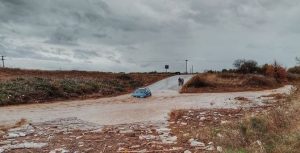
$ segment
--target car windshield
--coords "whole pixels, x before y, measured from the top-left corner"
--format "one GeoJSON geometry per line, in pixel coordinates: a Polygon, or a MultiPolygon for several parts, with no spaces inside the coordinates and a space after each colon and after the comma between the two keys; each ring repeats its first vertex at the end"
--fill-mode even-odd
{"type": "Polygon", "coordinates": [[[134,92],[136,93],[142,93],[146,92],[142,89],[139,89],[134,92]]]}

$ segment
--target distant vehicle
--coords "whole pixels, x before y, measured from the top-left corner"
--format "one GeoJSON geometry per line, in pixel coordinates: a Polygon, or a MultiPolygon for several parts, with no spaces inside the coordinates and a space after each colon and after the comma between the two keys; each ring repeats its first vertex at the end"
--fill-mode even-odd
{"type": "Polygon", "coordinates": [[[178,72],[175,72],[176,75],[180,75],[182,73],[178,72]]]}
{"type": "Polygon", "coordinates": [[[152,94],[149,88],[140,88],[136,90],[132,93],[133,98],[134,97],[141,98],[146,98],[152,95],[152,94]]]}

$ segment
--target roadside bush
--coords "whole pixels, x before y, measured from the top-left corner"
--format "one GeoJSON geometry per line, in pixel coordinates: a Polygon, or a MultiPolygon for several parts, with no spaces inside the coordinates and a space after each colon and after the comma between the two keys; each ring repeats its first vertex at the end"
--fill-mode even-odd
{"type": "Polygon", "coordinates": [[[46,98],[49,99],[61,96],[63,94],[59,92],[59,91],[57,87],[53,84],[51,82],[49,79],[36,78],[26,79],[21,78],[17,78],[7,82],[0,83],[0,93],[1,98],[0,101],[0,105],[2,104],[19,103],[26,103],[31,100],[33,99],[38,100],[46,98]]]}
{"type": "Polygon", "coordinates": [[[296,67],[289,68],[288,71],[289,73],[300,74],[300,66],[294,66],[296,67]]]}
{"type": "Polygon", "coordinates": [[[272,79],[273,78],[269,78],[262,76],[252,76],[242,83],[243,86],[261,87],[273,87],[277,85],[277,84],[276,80],[272,79]]]}
{"type": "Polygon", "coordinates": [[[157,73],[150,74],[148,73],[132,73],[128,74],[122,73],[100,72],[72,71],[53,71],[31,70],[12,69],[8,68],[0,69],[0,105],[28,103],[34,103],[57,100],[72,99],[76,98],[103,97],[115,95],[118,95],[129,92],[136,88],[150,84],[172,75],[173,74],[157,73]]]}
{"type": "Polygon", "coordinates": [[[275,69],[273,65],[265,64],[262,68],[262,73],[267,76],[272,77],[274,77],[275,73],[275,69]]]}
{"type": "MultiPolygon", "coordinates": [[[[99,93],[102,95],[111,95],[116,93],[125,92],[125,85],[115,80],[111,81],[96,80],[90,79],[92,80],[67,79],[62,79],[54,80],[43,78],[39,78],[35,77],[33,78],[19,78],[0,83],[0,105],[17,104],[27,103],[32,102],[42,102],[47,100],[58,99],[64,99],[72,97],[78,97],[83,95],[95,93],[99,93]]],[[[141,84],[136,83],[136,87],[141,84]]],[[[128,85],[129,89],[131,87],[128,85]]]]}
{"type": "Polygon", "coordinates": [[[234,79],[240,77],[240,75],[239,74],[231,73],[220,73],[218,76],[223,79],[234,79]]]}
{"type": "Polygon", "coordinates": [[[277,81],[281,83],[281,82],[285,82],[287,80],[288,74],[285,68],[284,68],[280,65],[275,62],[273,65],[267,64],[265,64],[262,68],[262,73],[267,76],[270,77],[274,77],[277,81]]]}
{"type": "Polygon", "coordinates": [[[209,87],[213,86],[212,84],[208,82],[205,78],[202,78],[202,77],[198,75],[198,76],[193,77],[192,79],[187,82],[186,87],[191,88],[198,88],[205,87],[209,87]]]}
{"type": "Polygon", "coordinates": [[[259,67],[258,68],[258,63],[256,61],[252,60],[239,59],[235,61],[234,61],[233,65],[234,65],[235,68],[236,66],[237,72],[245,74],[250,73],[254,73],[258,71],[259,67]]]}
{"type": "Polygon", "coordinates": [[[275,79],[279,82],[283,82],[287,80],[288,73],[287,73],[286,69],[280,66],[278,66],[275,70],[275,79]]]}
{"type": "Polygon", "coordinates": [[[178,119],[182,118],[183,114],[184,116],[184,111],[180,110],[172,110],[169,114],[169,118],[170,116],[169,120],[172,121],[177,122],[178,120],[178,119]]]}
{"type": "Polygon", "coordinates": [[[127,74],[122,74],[116,77],[119,79],[124,80],[132,80],[131,76],[127,74]]]}
{"type": "Polygon", "coordinates": [[[134,80],[130,80],[129,83],[130,87],[135,88],[133,89],[143,86],[142,82],[140,81],[134,80]]]}

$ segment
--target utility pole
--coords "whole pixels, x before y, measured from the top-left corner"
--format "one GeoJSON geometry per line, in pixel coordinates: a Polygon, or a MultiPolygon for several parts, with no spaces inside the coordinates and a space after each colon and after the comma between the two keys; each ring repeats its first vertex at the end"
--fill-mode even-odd
{"type": "Polygon", "coordinates": [[[188,60],[185,60],[186,64],[186,74],[188,74],[187,66],[188,62],[188,60]]]}
{"type": "Polygon", "coordinates": [[[1,55],[2,59],[1,57],[3,69],[5,67],[4,60],[5,60],[3,55],[2,57],[1,55]]]}
{"type": "Polygon", "coordinates": [[[193,64],[192,67],[192,75],[194,73],[193,70],[193,64]]]}

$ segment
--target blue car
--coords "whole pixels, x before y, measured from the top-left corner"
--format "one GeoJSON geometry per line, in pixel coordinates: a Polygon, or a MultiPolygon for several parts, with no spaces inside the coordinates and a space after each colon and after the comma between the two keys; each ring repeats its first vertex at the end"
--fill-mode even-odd
{"type": "Polygon", "coordinates": [[[149,88],[140,88],[136,90],[132,93],[133,98],[134,97],[141,98],[145,98],[151,96],[152,94],[149,88]]]}

